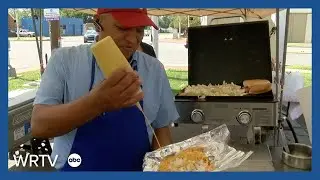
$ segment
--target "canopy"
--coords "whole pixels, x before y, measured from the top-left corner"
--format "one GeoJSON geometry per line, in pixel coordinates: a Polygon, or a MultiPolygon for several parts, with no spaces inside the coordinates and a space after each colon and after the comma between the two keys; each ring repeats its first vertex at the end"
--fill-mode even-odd
{"type": "MultiPolygon", "coordinates": [[[[261,19],[276,13],[276,9],[263,9],[258,8],[254,9],[238,8],[222,9],[224,8],[214,9],[203,8],[201,9],[197,8],[187,9],[175,8],[177,9],[156,8],[149,8],[148,10],[148,14],[151,15],[156,16],[175,15],[179,15],[202,16],[211,16],[220,17],[237,16],[241,16],[245,18],[257,18],[261,19]]],[[[95,14],[97,9],[95,8],[91,8],[87,9],[83,8],[69,8],[69,10],[72,10],[89,14],[95,14]]]]}

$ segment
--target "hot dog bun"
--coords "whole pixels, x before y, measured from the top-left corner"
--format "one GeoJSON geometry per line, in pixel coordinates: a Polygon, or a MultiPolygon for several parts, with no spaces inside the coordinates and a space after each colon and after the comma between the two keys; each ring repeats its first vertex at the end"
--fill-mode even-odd
{"type": "Polygon", "coordinates": [[[251,80],[247,80],[243,81],[243,85],[246,90],[247,93],[252,94],[260,94],[268,92],[272,90],[272,83],[271,85],[270,81],[263,79],[255,79],[251,80]]]}

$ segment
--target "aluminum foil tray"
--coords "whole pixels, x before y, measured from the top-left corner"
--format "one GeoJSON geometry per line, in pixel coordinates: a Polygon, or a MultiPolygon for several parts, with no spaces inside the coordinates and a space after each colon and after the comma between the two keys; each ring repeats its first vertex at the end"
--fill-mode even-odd
{"type": "MultiPolygon", "coordinates": [[[[214,164],[216,172],[220,171],[224,171],[228,169],[237,167],[252,155],[253,151],[246,152],[240,151],[228,145],[228,141],[230,137],[230,132],[225,124],[212,130],[194,137],[181,142],[169,145],[170,146],[163,147],[155,151],[147,153],[144,158],[143,171],[150,172],[150,171],[154,172],[158,171],[161,160],[168,156],[179,152],[182,150],[192,147],[205,147],[205,152],[212,164],[214,164]]],[[[196,171],[201,171],[200,169],[196,171]]]]}

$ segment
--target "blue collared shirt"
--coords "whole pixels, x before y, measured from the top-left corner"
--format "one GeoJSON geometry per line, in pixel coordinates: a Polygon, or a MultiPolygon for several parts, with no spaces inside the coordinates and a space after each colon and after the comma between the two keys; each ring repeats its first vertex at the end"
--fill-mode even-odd
{"type": "MultiPolygon", "coordinates": [[[[71,102],[88,93],[90,88],[92,56],[90,49],[90,45],[82,45],[74,47],[66,47],[58,49],[53,52],[42,78],[40,85],[35,98],[34,104],[44,104],[53,105],[71,102]]],[[[164,127],[169,125],[174,121],[178,119],[179,115],[175,106],[174,99],[164,67],[160,61],[142,52],[135,52],[132,59],[136,60],[138,68],[138,73],[142,81],[142,86],[144,94],[144,99],[143,103],[144,111],[154,129],[164,127]]],[[[58,155],[58,159],[56,168],[61,168],[67,160],[70,151],[76,134],[76,129],[67,134],[54,138],[54,146],[52,156],[58,155]]],[[[95,79],[94,85],[99,84],[104,78],[102,73],[98,66],[96,66],[95,79]]],[[[148,130],[150,143],[151,143],[153,135],[149,125],[148,130]]]]}

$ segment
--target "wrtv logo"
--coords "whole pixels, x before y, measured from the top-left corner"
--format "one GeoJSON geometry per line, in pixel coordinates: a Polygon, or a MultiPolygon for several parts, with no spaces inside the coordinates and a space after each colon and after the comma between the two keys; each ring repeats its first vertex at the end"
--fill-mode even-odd
{"type": "Polygon", "coordinates": [[[45,167],[47,163],[45,162],[48,161],[51,167],[55,167],[58,157],[58,155],[55,156],[53,160],[51,159],[50,155],[36,155],[27,153],[25,156],[21,155],[13,155],[13,156],[15,163],[16,166],[29,167],[45,167]]]}

